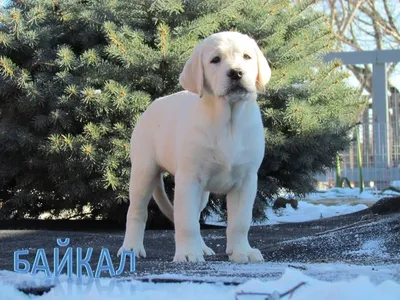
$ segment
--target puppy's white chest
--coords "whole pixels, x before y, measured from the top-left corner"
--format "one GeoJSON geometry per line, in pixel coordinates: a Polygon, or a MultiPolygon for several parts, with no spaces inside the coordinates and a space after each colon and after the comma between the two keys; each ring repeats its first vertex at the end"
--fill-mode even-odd
{"type": "Polygon", "coordinates": [[[236,184],[240,183],[245,177],[249,170],[256,162],[254,161],[255,157],[251,154],[256,150],[250,146],[247,146],[242,143],[238,143],[236,142],[223,140],[214,147],[205,152],[206,156],[204,160],[204,166],[207,171],[206,188],[208,190],[215,193],[225,193],[231,189],[236,184]]]}
{"type": "Polygon", "coordinates": [[[224,167],[232,171],[236,167],[244,165],[252,160],[248,156],[251,151],[251,147],[246,147],[243,142],[225,141],[224,140],[211,150],[213,154],[214,161],[213,163],[224,167]]]}

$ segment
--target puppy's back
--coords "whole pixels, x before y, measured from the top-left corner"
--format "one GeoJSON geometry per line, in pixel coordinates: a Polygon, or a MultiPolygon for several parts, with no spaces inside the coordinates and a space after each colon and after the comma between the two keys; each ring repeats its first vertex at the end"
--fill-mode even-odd
{"type": "Polygon", "coordinates": [[[187,127],[188,117],[192,114],[192,110],[195,104],[199,99],[199,95],[186,91],[182,91],[177,93],[156,99],[149,106],[143,114],[134,129],[132,134],[131,143],[132,156],[152,156],[155,161],[164,169],[173,174],[176,168],[177,162],[176,156],[178,152],[179,144],[178,136],[183,127],[187,127]]]}

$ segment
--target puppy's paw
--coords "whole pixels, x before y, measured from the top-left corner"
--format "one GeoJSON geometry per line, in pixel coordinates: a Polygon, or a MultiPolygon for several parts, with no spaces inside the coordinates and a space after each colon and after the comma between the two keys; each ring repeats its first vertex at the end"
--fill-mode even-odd
{"type": "Polygon", "coordinates": [[[202,246],[201,244],[202,251],[204,255],[215,255],[215,253],[211,248],[206,245],[203,239],[202,240],[202,246]]]}
{"type": "Polygon", "coordinates": [[[124,250],[129,251],[133,251],[135,252],[135,256],[136,258],[140,258],[141,257],[146,258],[146,252],[144,246],[142,245],[124,244],[119,250],[117,256],[120,256],[124,250]]]}
{"type": "Polygon", "coordinates": [[[205,245],[204,241],[200,235],[193,234],[188,238],[184,238],[177,236],[175,242],[176,245],[174,258],[173,261],[178,263],[183,262],[204,262],[203,251],[203,245],[205,245]]]}
{"type": "Polygon", "coordinates": [[[204,244],[202,247],[202,251],[204,255],[208,256],[211,255],[215,255],[215,253],[211,248],[204,244]]]}
{"type": "Polygon", "coordinates": [[[179,254],[175,254],[173,261],[174,262],[178,263],[183,262],[205,262],[203,255],[198,253],[181,253],[179,254]]]}
{"type": "Polygon", "coordinates": [[[249,249],[244,251],[236,251],[238,252],[233,251],[233,253],[229,256],[229,260],[236,263],[251,263],[262,262],[264,261],[263,257],[261,253],[258,249],[252,248],[249,249]]]}

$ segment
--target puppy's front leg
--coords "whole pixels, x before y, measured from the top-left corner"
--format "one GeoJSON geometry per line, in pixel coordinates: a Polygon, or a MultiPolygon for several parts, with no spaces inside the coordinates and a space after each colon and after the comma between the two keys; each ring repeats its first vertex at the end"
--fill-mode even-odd
{"type": "Polygon", "coordinates": [[[203,190],[198,181],[185,174],[181,174],[178,172],[175,176],[174,218],[175,228],[175,238],[176,250],[173,262],[204,262],[200,231],[200,225],[198,219],[201,198],[203,190]]]}
{"type": "Polygon", "coordinates": [[[228,254],[231,261],[239,263],[256,262],[264,261],[261,252],[257,249],[251,247],[248,241],[248,233],[252,219],[252,211],[257,189],[257,173],[254,174],[249,174],[241,186],[235,188],[227,194],[227,211],[228,215],[227,238],[227,246],[226,253],[228,254]]]}

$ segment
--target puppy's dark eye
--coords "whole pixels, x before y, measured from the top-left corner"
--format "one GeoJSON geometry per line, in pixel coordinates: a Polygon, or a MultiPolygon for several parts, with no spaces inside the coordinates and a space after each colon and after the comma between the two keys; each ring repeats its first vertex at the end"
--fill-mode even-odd
{"type": "Polygon", "coordinates": [[[245,60],[250,60],[251,58],[248,54],[244,54],[243,57],[245,60]]]}
{"type": "Polygon", "coordinates": [[[219,56],[217,56],[215,57],[209,62],[215,64],[220,62],[220,60],[221,60],[219,56]]]}

